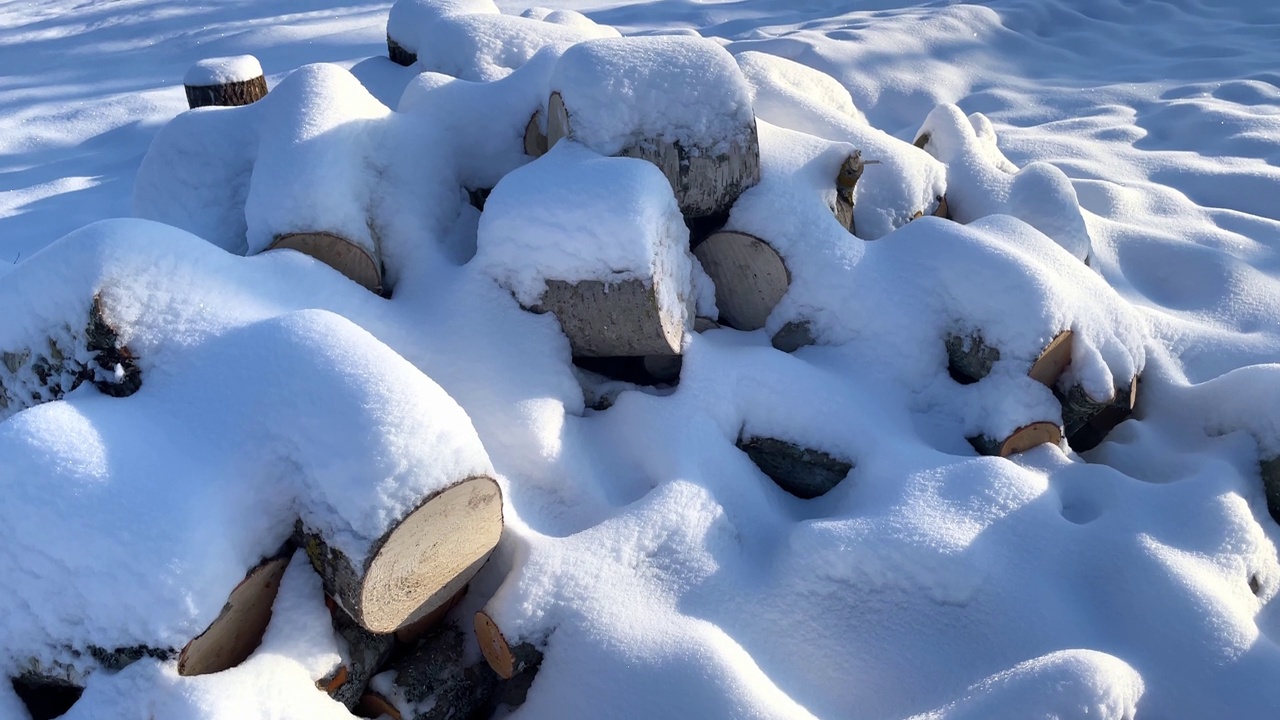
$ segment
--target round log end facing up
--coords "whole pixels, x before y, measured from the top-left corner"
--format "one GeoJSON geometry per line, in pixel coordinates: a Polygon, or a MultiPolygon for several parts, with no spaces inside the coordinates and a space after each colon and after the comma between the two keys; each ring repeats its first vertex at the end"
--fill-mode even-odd
{"type": "Polygon", "coordinates": [[[388,56],[396,64],[407,67],[412,65],[417,61],[417,57],[416,53],[408,51],[389,35],[387,35],[388,56]]]}
{"type": "Polygon", "coordinates": [[[324,232],[286,234],[276,237],[267,250],[283,249],[293,249],[310,256],[326,264],[374,293],[380,293],[382,282],[381,263],[370,252],[359,245],[335,234],[324,232]]]}
{"type": "Polygon", "coordinates": [[[503,527],[501,490],[496,482],[485,475],[467,479],[437,494],[409,515],[389,534],[368,564],[360,590],[360,623],[373,633],[392,633],[422,618],[446,603],[478,572],[500,540],[503,527]]]}
{"type": "Polygon", "coordinates": [[[1029,424],[1016,430],[1000,444],[998,453],[1000,457],[1006,458],[1024,452],[1040,445],[1048,443],[1058,445],[1062,438],[1061,430],[1056,423],[1043,421],[1029,424]]]}
{"type": "Polygon", "coordinates": [[[245,661],[260,644],[272,616],[272,607],[292,552],[266,560],[248,573],[246,577],[231,593],[222,611],[205,632],[191,641],[182,649],[178,659],[178,673],[184,677],[214,673],[234,667],[245,661]]]}
{"type": "Polygon", "coordinates": [[[1045,348],[1039,357],[1033,364],[1028,374],[1032,379],[1052,389],[1071,361],[1073,334],[1071,330],[1064,330],[1056,335],[1045,348]]]}
{"type": "Polygon", "coordinates": [[[781,257],[764,241],[746,233],[723,231],[714,234],[695,248],[694,253],[715,285],[716,302],[720,312],[720,321],[736,329],[749,331],[763,328],[769,316],[785,294],[790,284],[790,275],[781,257]]]}
{"type": "Polygon", "coordinates": [[[259,76],[251,79],[240,81],[233,81],[215,85],[183,85],[190,109],[211,106],[242,106],[254,103],[267,95],[268,89],[265,77],[259,76]]]}

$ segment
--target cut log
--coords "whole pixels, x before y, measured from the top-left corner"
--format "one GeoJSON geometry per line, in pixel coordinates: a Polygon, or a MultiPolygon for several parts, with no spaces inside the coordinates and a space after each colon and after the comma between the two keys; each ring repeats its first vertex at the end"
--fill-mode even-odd
{"type": "Polygon", "coordinates": [[[315,684],[349,709],[354,709],[365,695],[372,677],[380,672],[391,656],[396,644],[395,635],[373,633],[360,626],[331,598],[326,598],[330,610],[335,632],[343,641],[342,661],[327,675],[315,684]]]}
{"type": "Polygon", "coordinates": [[[662,280],[655,278],[650,280],[633,279],[612,283],[596,280],[586,280],[573,283],[557,280],[548,280],[546,290],[537,306],[531,309],[536,312],[550,312],[555,315],[570,343],[572,354],[577,357],[655,356],[680,354],[688,319],[683,312],[663,311],[654,283],[662,280]]]}
{"type": "Polygon", "coordinates": [[[382,269],[376,244],[369,246],[326,232],[287,233],[276,237],[267,249],[293,249],[310,256],[328,265],[352,280],[373,292],[380,293],[382,284],[382,269]]]}
{"type": "Polygon", "coordinates": [[[1071,448],[1079,452],[1088,451],[1100,444],[1113,429],[1131,415],[1136,406],[1139,379],[1136,375],[1126,387],[1117,389],[1112,398],[1102,401],[1096,401],[1089,397],[1080,386],[1073,386],[1064,394],[1059,393],[1066,437],[1071,448]]]}
{"type": "Polygon", "coordinates": [[[1006,458],[1046,443],[1057,445],[1061,442],[1062,434],[1060,427],[1055,422],[1033,422],[1018,429],[1002,441],[985,436],[970,438],[970,442],[981,454],[1006,458]]]}
{"type": "Polygon", "coordinates": [[[455,623],[446,623],[429,632],[411,653],[392,664],[391,669],[395,674],[393,680],[400,702],[398,709],[405,720],[448,720],[452,718],[488,717],[497,700],[500,680],[481,658],[471,663],[465,663],[467,636],[455,623]]]}
{"type": "Polygon", "coordinates": [[[257,59],[250,55],[207,59],[196,63],[184,77],[184,88],[190,109],[210,106],[242,106],[256,102],[267,95],[268,89],[261,67],[257,59]]]}
{"type": "Polygon", "coordinates": [[[491,477],[477,476],[466,479],[426,499],[368,547],[359,565],[299,520],[296,536],[323,580],[326,591],[363,627],[377,634],[392,633],[413,623],[439,608],[467,584],[488,558],[500,539],[503,527],[501,490],[491,477]]]}
{"type": "Polygon", "coordinates": [[[407,50],[388,34],[386,38],[389,58],[396,64],[407,67],[413,65],[417,60],[417,54],[407,50]]]}
{"type": "Polygon", "coordinates": [[[866,164],[878,164],[879,161],[864,161],[861,156],[861,151],[855,150],[842,164],[835,180],[836,190],[836,203],[833,211],[839,223],[852,234],[855,233],[854,210],[854,192],[857,183],[864,173],[866,164]]]}
{"type": "MultiPolygon", "coordinates": [[[[754,115],[749,126],[741,129],[741,139],[730,140],[721,147],[686,147],[677,142],[665,141],[660,138],[641,138],[621,150],[617,155],[638,158],[651,162],[661,170],[671,185],[681,211],[687,220],[709,217],[726,217],[734,202],[744,191],[758,183],[760,178],[759,140],[754,115]]],[[[551,147],[562,138],[576,139],[572,108],[567,107],[561,93],[553,92],[548,100],[547,147],[551,147]]]]}
{"type": "Polygon", "coordinates": [[[1271,516],[1276,522],[1280,524],[1280,456],[1261,460],[1260,468],[1268,509],[1271,516]]]}
{"type": "Polygon", "coordinates": [[[519,675],[535,673],[543,660],[543,653],[538,643],[527,640],[520,640],[512,644],[486,610],[477,611],[474,620],[475,633],[483,655],[490,668],[502,679],[509,680],[519,675]]]}
{"type": "Polygon", "coordinates": [[[784,352],[791,353],[802,347],[816,343],[816,339],[812,332],[811,324],[807,321],[790,321],[777,331],[771,339],[771,343],[774,348],[784,352]]]}
{"type": "Polygon", "coordinates": [[[699,333],[714,329],[720,329],[721,325],[713,319],[699,316],[694,319],[694,332],[699,333]]]}
{"type": "Polygon", "coordinates": [[[694,253],[715,285],[716,302],[720,312],[720,322],[739,330],[750,331],[764,327],[767,318],[785,294],[790,284],[790,274],[778,253],[763,240],[741,232],[723,231],[712,235],[694,249],[694,253]]]}
{"type": "Polygon", "coordinates": [[[31,406],[61,398],[85,382],[91,382],[100,392],[113,397],[128,397],[141,387],[141,372],[131,351],[121,343],[117,332],[110,322],[100,296],[95,296],[89,306],[87,324],[78,330],[69,325],[51,331],[44,342],[44,347],[0,351],[0,420],[31,406]]]}
{"type": "Polygon", "coordinates": [[[542,112],[539,108],[531,117],[526,127],[523,140],[524,152],[530,156],[536,158],[545,154],[549,148],[547,135],[541,130],[542,120],[542,112]]]}
{"type": "MultiPolygon", "coordinates": [[[[948,357],[948,371],[954,379],[962,384],[970,384],[980,380],[988,375],[996,362],[1000,360],[1001,354],[999,349],[986,343],[981,335],[964,336],[949,334],[945,340],[948,357]]],[[[1033,363],[1028,376],[1052,389],[1071,360],[1073,331],[1065,330],[1056,335],[1044,348],[1033,363]]]]}
{"type": "Polygon", "coordinates": [[[938,205],[932,214],[936,217],[939,217],[945,219],[951,219],[949,203],[946,196],[944,195],[936,197],[938,205]]]}
{"type": "Polygon", "coordinates": [[[294,550],[291,546],[287,551],[268,559],[249,571],[244,580],[232,591],[226,604],[217,618],[202,634],[189,642],[178,655],[178,674],[188,676],[209,674],[235,667],[247,659],[260,644],[272,616],[272,608],[280,583],[294,550]]]}
{"type": "Polygon", "coordinates": [[[416,621],[399,629],[395,633],[396,642],[402,645],[411,645],[428,632],[437,626],[467,593],[469,586],[464,585],[461,589],[444,603],[434,610],[416,621]]]}
{"type": "Polygon", "coordinates": [[[756,466],[786,492],[803,499],[811,499],[825,494],[842,481],[853,468],[854,464],[822,452],[777,439],[761,437],[745,437],[739,439],[737,446],[744,451],[756,466]]]}

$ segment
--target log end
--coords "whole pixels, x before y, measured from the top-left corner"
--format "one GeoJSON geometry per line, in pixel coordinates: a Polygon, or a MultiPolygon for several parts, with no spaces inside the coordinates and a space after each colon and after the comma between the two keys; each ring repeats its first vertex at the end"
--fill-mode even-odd
{"type": "Polygon", "coordinates": [[[536,158],[546,154],[549,148],[548,137],[541,129],[542,110],[538,109],[532,115],[526,127],[523,138],[523,145],[525,153],[530,156],[536,158]]]}
{"type": "Polygon", "coordinates": [[[781,257],[767,242],[746,233],[722,231],[712,235],[694,249],[694,253],[715,286],[717,306],[720,310],[720,321],[736,329],[750,331],[762,328],[770,314],[786,293],[790,283],[790,275],[781,257]]]}
{"type": "Polygon", "coordinates": [[[550,149],[561,139],[570,136],[571,129],[569,115],[561,94],[557,91],[550,94],[547,105],[547,111],[546,150],[550,149]]]}
{"type": "Polygon", "coordinates": [[[476,475],[433,496],[405,518],[387,537],[368,564],[360,589],[358,621],[373,633],[392,633],[421,619],[439,608],[460,591],[483,565],[500,540],[503,524],[501,491],[496,481],[486,476],[476,475]]]}
{"type": "Polygon", "coordinates": [[[481,610],[474,617],[474,626],[477,639],[484,657],[489,666],[503,679],[510,679],[516,674],[516,659],[509,644],[495,622],[485,611],[481,610]]]}
{"type": "Polygon", "coordinates": [[[674,355],[681,354],[688,319],[683,308],[665,308],[659,301],[660,293],[655,284],[670,281],[660,276],[650,280],[632,279],[615,282],[584,280],[573,282],[548,279],[545,291],[534,311],[542,310],[554,313],[571,345],[572,356],[602,358],[674,355]]]}
{"type": "Polygon", "coordinates": [[[1044,349],[1032,366],[1028,374],[1032,379],[1052,389],[1071,361],[1073,334],[1071,330],[1064,330],[1056,335],[1044,349]]]}
{"type": "Polygon", "coordinates": [[[370,252],[354,242],[334,234],[325,232],[308,232],[279,235],[269,246],[268,250],[285,248],[299,251],[328,265],[352,280],[373,292],[380,293],[382,282],[381,264],[370,252]]]}
{"type": "Polygon", "coordinates": [[[997,441],[985,436],[969,439],[975,448],[984,455],[1007,458],[1047,443],[1058,445],[1062,438],[1061,428],[1054,422],[1039,421],[1019,428],[1003,440],[997,441]]]}
{"type": "Polygon", "coordinates": [[[225,606],[213,623],[199,636],[189,642],[178,655],[178,675],[190,676],[214,673],[234,667],[246,660],[259,645],[272,617],[272,607],[292,552],[266,560],[255,568],[233,589],[225,606]]]}

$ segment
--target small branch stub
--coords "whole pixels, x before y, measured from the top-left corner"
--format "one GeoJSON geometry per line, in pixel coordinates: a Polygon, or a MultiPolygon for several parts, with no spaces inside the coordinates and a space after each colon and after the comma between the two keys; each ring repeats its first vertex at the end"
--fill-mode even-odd
{"type": "Polygon", "coordinates": [[[382,289],[381,261],[375,244],[367,246],[329,232],[288,233],[276,237],[267,250],[292,249],[310,256],[328,265],[352,280],[375,293],[380,293],[382,289]]]}
{"type": "Polygon", "coordinates": [[[773,310],[786,293],[790,283],[790,275],[781,257],[769,244],[757,237],[742,232],[722,231],[713,234],[695,248],[694,253],[715,286],[716,302],[720,312],[720,322],[740,330],[749,331],[762,328],[773,310]]]}
{"type": "Polygon", "coordinates": [[[804,499],[811,499],[825,494],[843,480],[854,467],[853,463],[832,456],[826,453],[772,438],[753,437],[740,439],[737,444],[759,468],[781,488],[792,495],[804,499]]]}
{"type": "Polygon", "coordinates": [[[985,436],[970,439],[971,444],[984,455],[1007,458],[1047,443],[1058,445],[1062,438],[1062,431],[1056,423],[1043,421],[1032,423],[1017,429],[1009,436],[1001,441],[985,436]]]}
{"type": "Polygon", "coordinates": [[[834,213],[839,223],[852,234],[855,233],[854,210],[854,193],[856,185],[864,173],[866,164],[879,164],[879,161],[863,161],[860,150],[855,150],[842,164],[835,180],[836,192],[836,202],[834,213]]]}
{"type": "Polygon", "coordinates": [[[256,102],[267,95],[268,89],[261,67],[257,59],[250,55],[206,59],[197,63],[189,70],[184,79],[184,88],[190,109],[210,106],[242,106],[256,102]]]}

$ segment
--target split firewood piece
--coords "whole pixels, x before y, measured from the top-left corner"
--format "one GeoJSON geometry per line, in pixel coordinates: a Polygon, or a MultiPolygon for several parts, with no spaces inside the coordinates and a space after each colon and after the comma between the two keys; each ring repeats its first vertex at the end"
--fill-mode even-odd
{"type": "Polygon", "coordinates": [[[749,234],[731,231],[722,231],[714,234],[695,247],[694,253],[715,285],[716,303],[720,311],[720,322],[740,330],[748,331],[762,328],[770,314],[785,294],[790,284],[790,275],[781,257],[767,242],[749,234]]]}
{"type": "Polygon", "coordinates": [[[370,633],[349,616],[332,598],[326,597],[326,601],[331,613],[334,630],[342,640],[345,647],[341,662],[323,678],[315,684],[349,709],[354,709],[365,695],[372,677],[380,672],[394,651],[396,643],[395,634],[370,633]]]}
{"type": "Polygon", "coordinates": [[[386,39],[388,50],[388,55],[391,61],[399,65],[407,67],[413,65],[417,60],[417,54],[407,50],[403,47],[388,33],[386,39]]]}
{"type": "Polygon", "coordinates": [[[548,136],[542,129],[542,110],[538,109],[534,113],[527,124],[523,139],[524,150],[527,155],[536,158],[545,154],[548,149],[548,136]]]}
{"type": "Polygon", "coordinates": [[[0,351],[0,420],[31,406],[61,398],[85,382],[91,382],[100,392],[113,397],[128,397],[141,387],[141,372],[131,351],[121,343],[100,296],[95,296],[89,306],[87,324],[78,329],[69,324],[51,331],[43,343],[44,347],[32,347],[0,351]]]}
{"type": "MultiPolygon", "coordinates": [[[[999,349],[986,343],[981,335],[963,336],[950,333],[945,340],[949,360],[948,369],[953,378],[963,384],[971,384],[987,376],[996,362],[1000,360],[1001,354],[999,349]]],[[[1028,374],[1031,378],[1052,389],[1071,360],[1073,331],[1064,330],[1053,337],[1036,358],[1028,374]]]]}
{"type": "Polygon", "coordinates": [[[786,492],[803,499],[811,499],[825,494],[842,481],[853,468],[854,464],[823,452],[778,439],[762,437],[742,437],[736,445],[747,454],[754,464],[786,492]]]}
{"type": "Polygon", "coordinates": [[[811,323],[805,320],[791,321],[782,326],[771,338],[771,343],[775,349],[789,353],[793,352],[804,346],[815,344],[817,340],[813,333],[811,323]]]}
{"type": "Polygon", "coordinates": [[[614,283],[598,280],[584,280],[576,282],[550,280],[539,304],[532,309],[536,312],[551,312],[556,316],[570,343],[573,355],[581,357],[600,357],[678,355],[681,351],[686,321],[683,307],[663,308],[659,301],[660,289],[654,284],[664,282],[662,278],[655,277],[649,280],[631,279],[614,283]]]}
{"type": "Polygon", "coordinates": [[[483,655],[490,668],[502,679],[509,680],[519,675],[536,673],[543,659],[543,653],[540,646],[545,644],[545,637],[540,642],[529,638],[507,638],[487,610],[477,611],[474,620],[475,633],[483,655]]]}
{"type": "Polygon", "coordinates": [[[256,102],[267,95],[268,87],[259,61],[252,55],[237,56],[205,59],[198,62],[189,69],[184,78],[184,87],[190,109],[208,106],[242,106],[256,102]]]}
{"type": "Polygon", "coordinates": [[[324,582],[325,590],[362,626],[375,634],[391,633],[413,623],[445,604],[478,572],[499,541],[503,527],[501,490],[491,477],[473,475],[433,495],[398,520],[381,537],[365,546],[356,560],[325,540],[321,534],[299,521],[296,536],[324,582]]]}
{"type": "Polygon", "coordinates": [[[658,166],[669,181],[685,219],[725,216],[740,194],[759,182],[761,169],[758,133],[751,103],[751,90],[733,57],[718,44],[696,36],[598,38],[582,42],[568,49],[557,63],[547,107],[547,136],[549,148],[562,138],[574,139],[601,153],[641,158],[658,166]],[[678,87],[683,97],[698,98],[697,102],[673,103],[665,100],[673,87],[678,87]],[[628,107],[628,113],[616,113],[618,106],[628,107]]]}
{"type": "Polygon", "coordinates": [[[993,439],[985,435],[969,439],[971,444],[982,454],[1007,458],[1046,443],[1057,445],[1062,441],[1062,430],[1056,423],[1040,421],[1019,428],[1002,440],[993,439]]]}
{"type": "Polygon", "coordinates": [[[1261,475],[1263,482],[1269,513],[1276,522],[1280,524],[1280,456],[1262,460],[1260,464],[1261,475]]]}
{"type": "Polygon", "coordinates": [[[272,609],[282,578],[295,549],[291,548],[265,560],[247,573],[245,579],[233,589],[221,613],[203,633],[191,641],[181,650],[178,660],[178,674],[189,676],[216,673],[238,665],[248,658],[261,642],[272,616],[272,609]]]}
{"type": "Polygon", "coordinates": [[[303,233],[293,233],[277,236],[267,249],[293,249],[317,259],[373,292],[380,293],[382,284],[382,271],[375,243],[348,239],[329,232],[307,232],[303,233]]]}
{"type": "Polygon", "coordinates": [[[1111,398],[1102,401],[1094,400],[1079,386],[1073,386],[1064,394],[1059,393],[1066,437],[1071,447],[1078,452],[1083,452],[1094,448],[1104,440],[1110,431],[1130,416],[1136,407],[1139,377],[1135,376],[1126,387],[1117,389],[1111,398]]]}

